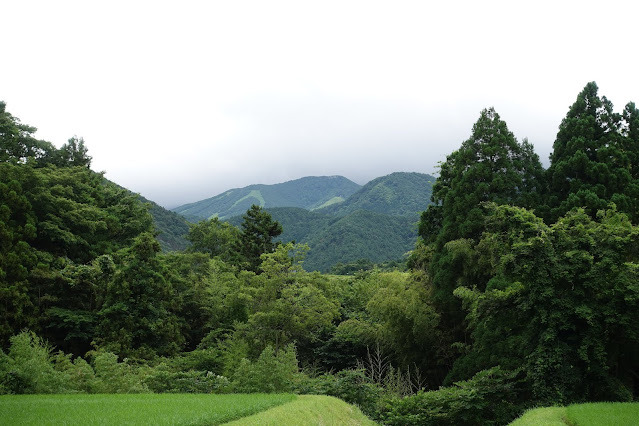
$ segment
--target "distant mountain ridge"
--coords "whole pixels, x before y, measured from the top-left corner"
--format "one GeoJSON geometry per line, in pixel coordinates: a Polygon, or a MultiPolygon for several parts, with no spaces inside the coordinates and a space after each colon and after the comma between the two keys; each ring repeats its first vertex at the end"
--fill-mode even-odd
{"type": "MultiPolygon", "coordinates": [[[[339,262],[345,263],[366,259],[376,263],[399,260],[414,247],[417,237],[417,223],[419,214],[428,207],[435,178],[427,174],[398,172],[372,180],[366,184],[344,201],[313,210],[289,207],[265,207],[271,216],[283,226],[284,232],[278,239],[282,241],[294,241],[308,244],[310,248],[305,263],[305,269],[325,272],[339,262]]],[[[227,220],[232,224],[239,227],[242,221],[242,216],[236,216],[227,220]]]]}
{"type": "Polygon", "coordinates": [[[413,172],[396,172],[391,174],[374,179],[367,183],[344,202],[327,206],[318,210],[318,212],[343,216],[361,210],[396,216],[414,216],[425,210],[430,201],[432,187],[436,179],[431,175],[413,172]]]}
{"type": "Polygon", "coordinates": [[[312,176],[272,185],[257,184],[241,188],[232,189],[213,197],[177,207],[171,210],[193,221],[217,217],[225,219],[244,214],[253,204],[266,208],[279,207],[298,207],[308,210],[312,210],[342,202],[362,187],[342,176],[312,176]]]}

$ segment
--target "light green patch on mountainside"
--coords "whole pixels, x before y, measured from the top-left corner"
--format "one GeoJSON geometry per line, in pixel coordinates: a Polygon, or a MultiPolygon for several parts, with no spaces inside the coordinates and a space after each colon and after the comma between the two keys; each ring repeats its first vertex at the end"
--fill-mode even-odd
{"type": "Polygon", "coordinates": [[[251,190],[248,194],[243,197],[235,202],[232,207],[236,207],[236,206],[244,201],[249,200],[251,201],[251,205],[256,204],[254,205],[259,205],[260,207],[264,207],[265,203],[265,201],[260,191],[261,190],[251,190]]]}
{"type": "Polygon", "coordinates": [[[359,210],[363,210],[395,216],[410,216],[415,217],[429,205],[432,191],[432,185],[436,179],[428,174],[401,172],[397,172],[389,175],[377,178],[367,183],[358,191],[342,203],[325,207],[318,211],[323,213],[344,216],[359,210]]]}
{"type": "Polygon", "coordinates": [[[315,210],[330,206],[336,204],[341,203],[345,201],[346,200],[342,197],[337,196],[332,198],[320,206],[314,209],[310,209],[313,210],[315,210]]]}
{"type": "Polygon", "coordinates": [[[231,190],[210,198],[171,209],[175,212],[180,214],[193,221],[209,218],[216,214],[221,220],[244,214],[254,203],[266,208],[279,207],[297,207],[312,210],[320,207],[339,197],[346,199],[360,188],[359,185],[341,176],[324,176],[322,177],[308,177],[273,185],[253,185],[243,188],[231,190]]]}

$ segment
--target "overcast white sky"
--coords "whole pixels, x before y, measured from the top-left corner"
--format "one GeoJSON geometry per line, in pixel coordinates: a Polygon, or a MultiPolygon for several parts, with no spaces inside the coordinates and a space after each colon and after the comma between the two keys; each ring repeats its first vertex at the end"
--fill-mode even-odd
{"type": "Polygon", "coordinates": [[[210,197],[226,190],[254,183],[276,183],[311,175],[341,175],[360,183],[396,171],[436,172],[436,165],[468,138],[482,108],[493,106],[520,140],[527,136],[546,166],[560,120],[586,83],[594,80],[619,111],[629,101],[639,102],[639,57],[637,53],[639,2],[631,1],[355,1],[51,1],[3,0],[1,6],[0,98],[14,116],[39,129],[36,136],[60,146],[74,135],[85,138],[96,171],[105,171],[108,178],[169,208],[210,197]]]}

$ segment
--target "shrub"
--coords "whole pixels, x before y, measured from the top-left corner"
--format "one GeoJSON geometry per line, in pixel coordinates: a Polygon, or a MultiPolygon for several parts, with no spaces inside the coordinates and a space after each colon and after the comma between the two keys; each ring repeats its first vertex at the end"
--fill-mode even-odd
{"type": "Polygon", "coordinates": [[[54,393],[59,392],[65,387],[64,376],[59,372],[55,370],[52,362],[51,347],[33,333],[26,331],[10,338],[10,346],[8,354],[1,353],[0,370],[0,389],[3,393],[16,394],[54,393]]]}
{"type": "Polygon", "coordinates": [[[70,353],[66,355],[60,351],[53,356],[54,367],[63,377],[64,389],[60,389],[55,393],[93,393],[96,383],[95,374],[92,368],[83,358],[79,357],[72,360],[70,353]]]}
{"type": "Polygon", "coordinates": [[[230,383],[226,377],[214,374],[210,371],[199,371],[195,370],[183,371],[173,371],[170,367],[165,364],[162,364],[150,370],[144,379],[144,383],[150,391],[158,393],[223,393],[227,391],[230,383]]]}
{"type": "Polygon", "coordinates": [[[95,371],[96,380],[94,389],[96,393],[139,393],[148,391],[139,374],[136,368],[128,363],[126,359],[122,362],[118,362],[118,356],[112,353],[99,350],[91,353],[93,357],[93,367],[95,371]]]}
{"type": "Polygon", "coordinates": [[[232,387],[234,391],[244,393],[260,392],[267,393],[274,393],[291,392],[294,385],[294,378],[298,371],[298,364],[294,346],[290,345],[276,353],[271,346],[267,346],[262,352],[256,361],[252,362],[245,358],[241,360],[233,375],[232,387]]]}
{"type": "Polygon", "coordinates": [[[356,370],[342,370],[336,374],[336,379],[328,394],[339,398],[349,403],[357,405],[367,416],[374,416],[377,410],[377,405],[380,398],[384,393],[382,388],[374,384],[361,368],[356,370]]]}
{"type": "Polygon", "coordinates": [[[386,402],[379,418],[386,424],[391,425],[487,425],[506,424],[512,420],[523,410],[523,406],[516,402],[521,399],[519,371],[504,371],[499,366],[479,372],[468,381],[458,382],[453,386],[442,388],[436,391],[422,392],[402,399],[398,398],[392,398],[386,402]]]}

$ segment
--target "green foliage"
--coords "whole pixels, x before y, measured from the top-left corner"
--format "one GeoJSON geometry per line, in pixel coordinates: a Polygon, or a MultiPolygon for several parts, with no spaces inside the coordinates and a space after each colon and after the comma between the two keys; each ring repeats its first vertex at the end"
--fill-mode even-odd
{"type": "Polygon", "coordinates": [[[55,393],[61,391],[63,386],[63,377],[54,367],[51,347],[31,332],[23,332],[9,339],[11,344],[8,354],[0,353],[0,389],[1,393],[20,394],[55,393]]]}
{"type": "Polygon", "coordinates": [[[144,383],[150,391],[157,393],[224,393],[229,390],[230,382],[228,378],[215,374],[210,371],[193,370],[181,371],[175,371],[170,367],[165,364],[161,364],[153,369],[149,374],[144,377],[144,383]]]}
{"type": "Polygon", "coordinates": [[[156,237],[160,243],[163,251],[168,252],[182,250],[189,248],[189,242],[185,237],[189,231],[189,224],[184,217],[160,206],[156,203],[140,196],[142,203],[149,206],[149,212],[153,219],[153,223],[158,233],[156,237]]]}
{"type": "MultiPolygon", "coordinates": [[[[267,210],[277,222],[281,223],[284,231],[276,240],[284,242],[291,241],[307,244],[311,247],[305,262],[305,268],[310,271],[328,272],[332,266],[340,262],[345,263],[355,262],[362,259],[375,263],[395,262],[403,258],[414,246],[417,236],[414,224],[416,218],[405,216],[394,216],[364,211],[357,211],[340,218],[314,212],[291,208],[275,208],[267,210]]],[[[228,220],[232,225],[240,226],[239,217],[228,220]]]]}
{"type": "Polygon", "coordinates": [[[623,354],[636,354],[639,347],[639,331],[636,320],[638,298],[637,279],[638,229],[631,224],[626,216],[613,210],[602,211],[595,222],[582,209],[571,212],[549,227],[529,211],[507,206],[493,206],[487,232],[477,246],[478,263],[486,266],[492,276],[486,288],[458,289],[455,294],[463,299],[468,312],[468,322],[474,342],[469,353],[457,362],[451,373],[453,379],[493,365],[508,367],[523,366],[535,398],[545,403],[630,398],[631,377],[638,364],[623,354]]]}
{"type": "Polygon", "coordinates": [[[93,359],[92,362],[95,373],[95,383],[93,387],[94,393],[140,393],[149,391],[142,381],[137,368],[126,360],[119,362],[116,354],[100,350],[90,353],[93,359]]]}
{"type": "Polygon", "coordinates": [[[520,144],[496,111],[491,108],[482,111],[478,120],[473,126],[471,137],[467,140],[440,165],[440,175],[433,186],[432,205],[421,217],[419,229],[421,239],[419,245],[432,244],[432,250],[419,249],[411,255],[410,264],[428,273],[432,282],[432,298],[434,307],[440,315],[439,331],[443,346],[450,348],[442,352],[445,362],[451,362],[458,354],[453,349],[461,349],[467,339],[464,323],[464,313],[459,299],[454,297],[453,292],[456,288],[462,286],[483,288],[490,278],[488,271],[478,264],[474,247],[484,231],[486,213],[483,203],[490,202],[528,206],[538,205],[545,187],[541,162],[526,139],[520,144]]]}
{"type": "Polygon", "coordinates": [[[276,352],[271,346],[267,346],[262,352],[257,360],[252,362],[245,358],[241,360],[232,377],[232,387],[235,392],[246,393],[262,392],[263,393],[278,393],[289,392],[293,389],[294,377],[298,370],[298,365],[294,346],[290,345],[276,352]]]}
{"type": "Polygon", "coordinates": [[[278,222],[273,220],[270,214],[257,205],[252,205],[243,217],[243,221],[241,225],[241,232],[239,241],[237,243],[237,249],[247,270],[259,273],[259,267],[261,263],[261,255],[265,253],[272,253],[277,245],[273,240],[283,232],[283,228],[278,222]]]}
{"type": "Polygon", "coordinates": [[[166,274],[164,265],[157,256],[160,249],[159,244],[151,234],[144,233],[135,239],[134,243],[123,255],[123,263],[115,274],[107,289],[103,306],[99,313],[100,323],[98,327],[96,340],[101,346],[122,356],[130,356],[148,358],[158,354],[163,355],[174,354],[183,346],[184,338],[180,332],[179,321],[175,313],[173,287],[165,278],[166,274]]]}
{"type": "Polygon", "coordinates": [[[370,379],[363,370],[342,370],[335,375],[336,379],[328,391],[329,395],[335,396],[349,403],[357,405],[365,414],[370,415],[374,414],[378,400],[382,392],[381,388],[372,383],[370,379]]]}
{"type": "Polygon", "coordinates": [[[224,261],[229,262],[236,261],[239,255],[236,251],[240,237],[240,233],[238,229],[226,222],[221,222],[217,217],[209,220],[204,220],[190,226],[186,239],[191,242],[190,251],[206,253],[212,257],[218,257],[224,261]]]}
{"type": "Polygon", "coordinates": [[[55,156],[55,163],[60,166],[77,167],[81,167],[90,168],[92,158],[88,154],[88,148],[85,146],[84,139],[75,136],[69,139],[67,143],[62,146],[57,152],[55,156]]]}
{"type": "Polygon", "coordinates": [[[611,102],[604,97],[598,97],[598,88],[595,82],[589,82],[579,95],[560,125],[551,156],[551,164],[547,172],[550,184],[549,202],[551,209],[548,222],[554,222],[559,217],[575,207],[582,207],[594,218],[597,211],[606,208],[609,202],[613,202],[635,222],[639,219],[639,184],[637,171],[639,147],[637,143],[637,119],[639,115],[633,103],[629,103],[622,114],[615,113],[611,102]]]}
{"type": "Polygon", "coordinates": [[[44,164],[48,161],[50,161],[55,149],[49,142],[41,141],[34,138],[33,135],[37,128],[21,123],[17,117],[13,117],[10,113],[6,111],[6,103],[0,100],[0,163],[6,163],[21,164],[25,163],[29,160],[34,161],[39,164],[44,164]]]}
{"type": "Polygon", "coordinates": [[[308,239],[304,240],[311,248],[306,265],[308,270],[328,271],[332,266],[339,262],[349,262],[364,258],[376,263],[400,259],[414,246],[417,236],[414,227],[414,218],[406,217],[390,216],[361,210],[332,221],[329,227],[316,234],[311,235],[308,239]]]}
{"type": "Polygon", "coordinates": [[[278,351],[287,344],[295,342],[304,350],[318,340],[324,331],[331,327],[338,314],[338,302],[331,296],[329,286],[326,279],[315,273],[310,274],[305,272],[302,267],[303,255],[307,247],[289,243],[277,247],[273,253],[262,255],[262,275],[250,277],[251,295],[250,311],[245,323],[235,325],[234,338],[244,339],[252,348],[261,350],[270,344],[278,351]]]}
{"type": "Polygon", "coordinates": [[[63,348],[80,354],[86,351],[90,342],[95,313],[101,302],[99,298],[106,274],[95,262],[100,256],[114,253],[131,243],[132,239],[142,231],[150,229],[151,221],[145,208],[130,194],[105,181],[102,175],[94,173],[84,167],[35,167],[31,164],[0,163],[0,233],[5,237],[0,247],[0,303],[7,308],[0,315],[0,339],[5,346],[10,335],[24,327],[29,327],[63,348]]]}
{"type": "Polygon", "coordinates": [[[423,392],[402,399],[392,398],[385,402],[385,406],[380,409],[380,419],[384,424],[393,425],[487,425],[496,425],[505,424],[515,418],[522,407],[517,401],[521,400],[518,372],[505,371],[498,367],[479,372],[469,380],[456,383],[452,386],[433,391],[423,392]]]}
{"type": "MultiPolygon", "coordinates": [[[[414,224],[420,211],[429,204],[431,186],[434,179],[428,175],[417,173],[394,173],[369,182],[359,191],[349,197],[346,201],[313,211],[292,207],[271,207],[285,204],[266,203],[264,207],[284,228],[279,241],[294,241],[308,244],[312,249],[309,253],[306,264],[307,269],[325,272],[338,262],[349,263],[363,258],[373,263],[396,262],[414,247],[417,233],[414,224]]],[[[239,217],[229,218],[230,223],[239,227],[241,222],[239,217]]],[[[304,197],[307,193],[299,192],[297,197],[304,197]]]]}
{"type": "Polygon", "coordinates": [[[182,253],[172,253],[159,257],[164,271],[164,278],[170,284],[171,294],[170,312],[176,316],[180,334],[184,337],[184,350],[193,351],[208,334],[215,330],[230,328],[235,320],[246,320],[242,289],[234,273],[235,269],[217,259],[211,259],[208,255],[201,253],[182,253]]]}
{"type": "MultiPolygon", "coordinates": [[[[462,143],[460,148],[448,156],[445,162],[440,165],[440,175],[433,186],[432,201],[436,206],[441,206],[441,228],[436,235],[420,234],[426,242],[436,240],[439,248],[449,241],[463,238],[478,239],[483,228],[483,214],[480,203],[490,201],[502,204],[511,204],[527,206],[533,206],[540,200],[534,196],[543,189],[542,168],[538,157],[526,139],[520,144],[493,108],[482,111],[478,120],[473,127],[471,137],[462,143]]],[[[421,223],[420,230],[435,228],[421,223]]]]}

